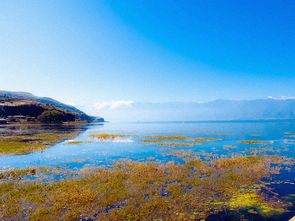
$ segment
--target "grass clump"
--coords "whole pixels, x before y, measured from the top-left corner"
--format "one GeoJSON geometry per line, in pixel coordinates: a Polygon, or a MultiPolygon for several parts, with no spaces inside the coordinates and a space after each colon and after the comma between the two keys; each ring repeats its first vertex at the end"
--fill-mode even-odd
{"type": "MultiPolygon", "coordinates": [[[[205,142],[221,140],[220,138],[213,138],[209,137],[199,138],[191,138],[184,136],[168,136],[159,135],[155,136],[143,136],[149,140],[144,140],[144,141],[153,143],[152,142],[154,139],[155,141],[156,142],[161,141],[165,142],[166,141],[183,141],[198,142],[196,145],[201,142],[205,142]]],[[[189,146],[194,146],[192,142],[189,146]]],[[[180,145],[180,147],[182,143],[178,142],[180,145]]]]}
{"type": "Polygon", "coordinates": [[[90,143],[94,143],[91,141],[68,141],[67,144],[79,144],[90,143]]]}
{"type": "Polygon", "coordinates": [[[205,138],[188,138],[189,141],[199,142],[203,142],[216,141],[223,140],[219,138],[203,137],[205,138]]]}
{"type": "Polygon", "coordinates": [[[91,137],[97,139],[101,142],[111,141],[116,139],[119,138],[127,137],[131,137],[131,135],[116,134],[112,134],[103,133],[99,134],[94,134],[88,135],[91,137]]]}
{"type": "Polygon", "coordinates": [[[266,203],[265,199],[254,189],[255,190],[248,189],[250,190],[243,190],[233,195],[229,202],[227,204],[230,208],[235,210],[241,208],[249,208],[249,213],[265,215],[263,216],[269,216],[274,215],[278,213],[282,213],[286,212],[286,209],[282,208],[280,203],[274,200],[270,203],[266,203]]]}
{"type": "Polygon", "coordinates": [[[8,155],[14,155],[25,154],[30,153],[36,151],[43,150],[51,146],[56,143],[60,142],[64,140],[73,138],[78,135],[75,133],[36,133],[34,134],[24,135],[20,134],[16,135],[4,135],[0,136],[0,154],[1,156],[8,155]]]}
{"type": "Polygon", "coordinates": [[[279,168],[275,166],[283,162],[281,158],[274,156],[236,156],[205,161],[190,152],[183,153],[184,164],[177,164],[170,162],[165,164],[154,162],[136,162],[129,160],[118,161],[112,168],[96,168],[90,173],[82,173],[79,178],[71,178],[46,184],[34,181],[22,180],[17,182],[13,181],[0,182],[0,220],[86,220],[90,219],[95,220],[193,220],[204,219],[211,214],[230,209],[250,208],[265,215],[284,212],[288,205],[283,201],[278,201],[270,196],[266,197],[262,192],[264,185],[261,180],[269,177],[273,174],[279,173],[279,168]]]}
{"type": "Polygon", "coordinates": [[[139,140],[139,142],[144,144],[147,145],[153,145],[169,147],[192,147],[198,145],[200,145],[200,143],[193,142],[195,143],[189,142],[190,143],[186,142],[169,141],[157,140],[150,140],[147,139],[143,140],[139,140]]]}
{"type": "Polygon", "coordinates": [[[249,144],[263,144],[266,142],[255,140],[244,140],[242,141],[238,141],[238,143],[249,144]]]}
{"type": "Polygon", "coordinates": [[[228,145],[223,145],[223,148],[229,149],[238,148],[236,146],[228,145]]]}
{"type": "Polygon", "coordinates": [[[154,135],[150,136],[144,136],[144,137],[149,139],[164,140],[179,140],[183,141],[188,139],[187,138],[186,136],[169,136],[157,135],[154,135]]]}
{"type": "Polygon", "coordinates": [[[222,136],[230,135],[234,135],[230,133],[218,133],[214,135],[224,135],[222,136]]]}
{"type": "Polygon", "coordinates": [[[36,169],[32,168],[27,168],[23,169],[11,169],[0,173],[0,180],[3,179],[21,179],[21,177],[28,175],[35,175],[36,173],[36,169]]]}
{"type": "Polygon", "coordinates": [[[48,147],[45,145],[39,145],[22,142],[4,141],[0,141],[0,156],[7,155],[16,155],[23,154],[39,150],[43,150],[48,147]]]}

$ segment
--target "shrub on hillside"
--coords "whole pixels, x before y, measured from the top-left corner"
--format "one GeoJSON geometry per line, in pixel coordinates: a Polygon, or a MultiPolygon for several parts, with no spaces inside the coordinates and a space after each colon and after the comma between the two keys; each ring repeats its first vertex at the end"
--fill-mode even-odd
{"type": "Polygon", "coordinates": [[[38,117],[38,121],[39,121],[43,123],[61,123],[63,121],[64,115],[62,112],[57,111],[53,110],[54,111],[45,111],[41,114],[38,117]]]}

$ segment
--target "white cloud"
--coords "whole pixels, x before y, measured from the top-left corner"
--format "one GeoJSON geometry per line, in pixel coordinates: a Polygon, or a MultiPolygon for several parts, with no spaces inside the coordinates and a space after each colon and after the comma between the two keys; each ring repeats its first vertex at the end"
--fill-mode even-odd
{"type": "Polygon", "coordinates": [[[133,101],[126,101],[120,100],[122,101],[109,101],[99,102],[95,104],[94,103],[95,108],[99,109],[97,110],[108,109],[114,109],[124,106],[130,106],[135,102],[133,101]]]}
{"type": "Polygon", "coordinates": [[[281,96],[280,99],[282,100],[295,99],[295,97],[283,96],[281,96]]]}
{"type": "Polygon", "coordinates": [[[271,96],[266,97],[269,99],[280,100],[286,100],[295,99],[295,97],[285,96],[277,97],[271,96]]]}

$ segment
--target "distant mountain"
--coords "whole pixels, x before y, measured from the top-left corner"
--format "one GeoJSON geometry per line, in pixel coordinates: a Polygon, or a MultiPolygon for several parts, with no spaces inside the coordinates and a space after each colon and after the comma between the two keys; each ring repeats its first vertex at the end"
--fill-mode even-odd
{"type": "Polygon", "coordinates": [[[179,102],[157,103],[145,103],[135,102],[125,106],[121,106],[117,108],[102,108],[98,110],[106,117],[111,120],[134,121],[197,121],[218,120],[216,121],[225,120],[250,120],[273,119],[295,119],[295,99],[289,99],[284,100],[274,99],[260,99],[258,100],[242,100],[238,101],[234,100],[217,100],[210,102],[203,103],[191,102],[179,102]]]}
{"type": "Polygon", "coordinates": [[[23,116],[33,121],[37,119],[43,112],[48,111],[53,111],[61,116],[57,116],[63,121],[85,121],[83,120],[92,121],[96,120],[103,121],[103,118],[98,118],[90,116],[78,109],[70,105],[64,104],[51,98],[45,97],[38,97],[30,93],[24,92],[16,92],[6,91],[0,90],[0,116],[5,118],[9,117],[13,119],[13,116],[18,116],[18,118],[23,116]]]}

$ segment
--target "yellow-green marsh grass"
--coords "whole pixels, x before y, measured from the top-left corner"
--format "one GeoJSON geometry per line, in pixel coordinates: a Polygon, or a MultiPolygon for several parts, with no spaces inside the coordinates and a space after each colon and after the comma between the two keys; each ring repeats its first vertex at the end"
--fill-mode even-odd
{"type": "Polygon", "coordinates": [[[158,140],[154,140],[150,139],[152,140],[144,139],[146,140],[139,140],[139,142],[144,144],[147,145],[155,145],[159,146],[176,147],[192,147],[198,145],[202,144],[201,143],[191,142],[180,142],[174,141],[158,140]]]}
{"type": "Polygon", "coordinates": [[[89,135],[90,137],[95,139],[99,141],[97,142],[107,142],[115,140],[119,138],[122,138],[133,137],[137,135],[132,135],[116,134],[112,134],[102,133],[100,134],[93,134],[89,135]]]}
{"type": "Polygon", "coordinates": [[[214,135],[223,135],[224,136],[228,135],[232,135],[234,134],[226,133],[218,133],[214,135]]]}
{"type": "Polygon", "coordinates": [[[188,141],[201,142],[218,141],[223,139],[217,138],[206,137],[202,137],[200,138],[187,138],[188,141]]]}
{"type": "Polygon", "coordinates": [[[245,140],[241,141],[237,141],[238,143],[249,144],[265,144],[265,142],[264,141],[252,140],[245,140]]]}
{"type": "Polygon", "coordinates": [[[18,142],[0,141],[0,156],[7,155],[16,155],[28,153],[39,150],[43,150],[48,147],[45,145],[39,145],[22,142],[18,142]]]}
{"type": "Polygon", "coordinates": [[[80,144],[89,143],[93,143],[93,141],[75,141],[69,140],[71,141],[67,141],[67,144],[80,144]]]}
{"type": "Polygon", "coordinates": [[[217,138],[207,137],[195,138],[191,138],[184,136],[167,136],[159,135],[156,135],[152,136],[144,136],[144,138],[156,140],[163,140],[184,141],[201,142],[205,142],[221,140],[223,139],[217,138]]]}
{"type": "Polygon", "coordinates": [[[40,134],[20,135],[1,135],[0,138],[0,155],[13,155],[24,154],[40,150],[44,150],[44,149],[49,147],[56,143],[60,142],[67,139],[71,139],[78,135],[76,134],[78,133],[63,133],[59,134],[55,133],[38,133],[40,134]]]}
{"type": "Polygon", "coordinates": [[[181,141],[187,140],[187,137],[185,136],[172,136],[156,135],[153,135],[149,136],[145,136],[143,137],[149,139],[164,140],[183,140],[181,141]]]}
{"type": "Polygon", "coordinates": [[[223,145],[223,149],[224,148],[230,149],[237,148],[236,146],[228,145],[223,145]]]}
{"type": "Polygon", "coordinates": [[[203,161],[192,152],[183,153],[185,164],[176,164],[172,162],[164,164],[153,162],[136,162],[129,160],[118,161],[112,168],[96,168],[89,172],[81,173],[80,177],[72,178],[45,184],[31,180],[5,181],[0,183],[0,220],[81,220],[85,219],[104,220],[193,220],[204,219],[208,216],[224,210],[254,209],[257,213],[267,216],[279,213],[285,212],[289,204],[272,196],[266,196],[263,192],[264,184],[261,180],[279,172],[279,166],[285,161],[279,156],[235,156],[227,158],[221,158],[209,161],[203,161]]]}

